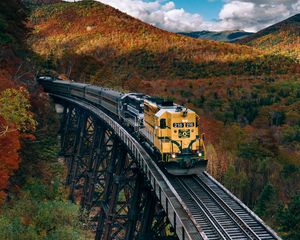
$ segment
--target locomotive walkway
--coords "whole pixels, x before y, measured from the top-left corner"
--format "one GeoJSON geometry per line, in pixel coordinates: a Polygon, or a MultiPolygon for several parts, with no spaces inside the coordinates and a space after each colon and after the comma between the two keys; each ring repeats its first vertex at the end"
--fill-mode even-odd
{"type": "Polygon", "coordinates": [[[114,119],[96,106],[78,99],[50,93],[56,103],[62,105],[64,110],[61,116],[61,127],[59,131],[61,136],[62,152],[68,166],[67,183],[70,187],[70,197],[74,202],[79,202],[82,210],[81,218],[88,221],[90,226],[96,233],[95,239],[178,239],[182,240],[213,239],[281,239],[268,226],[240,201],[206,172],[196,176],[177,177],[166,174],[158,167],[144,148],[135,138],[114,119]],[[165,237],[174,231],[174,237],[165,237]],[[170,222],[172,229],[167,227],[170,222]]]}

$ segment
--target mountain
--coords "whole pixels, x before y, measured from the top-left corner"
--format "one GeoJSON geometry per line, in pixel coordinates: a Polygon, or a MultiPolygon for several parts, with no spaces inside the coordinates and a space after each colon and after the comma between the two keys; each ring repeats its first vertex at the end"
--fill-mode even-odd
{"type": "Polygon", "coordinates": [[[288,56],[295,57],[300,61],[300,14],[291,17],[283,21],[266,28],[252,35],[238,41],[239,43],[251,46],[254,46],[261,49],[266,50],[271,53],[279,53],[288,56]]]}
{"type": "Polygon", "coordinates": [[[110,85],[132,86],[137,87],[139,82],[143,80],[168,79],[195,79],[214,76],[228,76],[234,74],[262,74],[268,64],[268,72],[285,72],[296,67],[290,63],[282,68],[282,63],[289,59],[279,57],[275,59],[272,55],[264,53],[251,47],[192,38],[161,30],[127,15],[111,7],[98,2],[90,1],[84,1],[75,3],[65,2],[55,4],[43,5],[35,9],[30,18],[30,24],[34,30],[30,38],[29,43],[35,53],[47,59],[48,65],[59,70],[69,76],[81,81],[87,81],[110,85]]]}
{"type": "Polygon", "coordinates": [[[179,32],[179,34],[180,34],[194,38],[198,38],[203,39],[213,40],[225,42],[233,42],[244,38],[253,34],[254,33],[249,32],[239,31],[240,30],[236,30],[234,31],[224,31],[218,32],[212,31],[208,31],[188,32],[179,32]]]}

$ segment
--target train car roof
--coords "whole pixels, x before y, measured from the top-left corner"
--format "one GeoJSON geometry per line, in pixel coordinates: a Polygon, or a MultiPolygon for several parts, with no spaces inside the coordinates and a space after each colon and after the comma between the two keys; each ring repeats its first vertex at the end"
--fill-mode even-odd
{"type": "Polygon", "coordinates": [[[90,85],[91,84],[81,83],[75,82],[71,82],[71,86],[81,87],[85,87],[90,85]]]}
{"type": "Polygon", "coordinates": [[[88,84],[87,89],[99,91],[102,91],[103,88],[98,86],[93,85],[89,85],[88,84]]]}
{"type": "Polygon", "coordinates": [[[62,84],[70,85],[70,81],[65,81],[56,79],[56,80],[53,81],[53,83],[62,84]]]}
{"type": "Polygon", "coordinates": [[[106,88],[103,88],[102,91],[105,95],[106,94],[116,97],[120,97],[123,96],[123,93],[119,92],[118,91],[106,88]]]}

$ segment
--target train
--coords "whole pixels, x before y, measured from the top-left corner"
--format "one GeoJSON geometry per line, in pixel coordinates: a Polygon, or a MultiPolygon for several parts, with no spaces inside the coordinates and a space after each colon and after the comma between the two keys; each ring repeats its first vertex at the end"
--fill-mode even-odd
{"type": "Polygon", "coordinates": [[[172,175],[196,175],[206,170],[207,162],[204,134],[200,130],[200,117],[192,110],[168,100],[158,97],[153,97],[140,93],[124,93],[108,88],[96,86],[88,84],[62,80],[51,76],[38,76],[37,80],[43,87],[46,92],[65,96],[83,100],[92,104],[98,107],[112,117],[128,130],[131,131],[133,136],[141,142],[155,161],[164,169],[172,175]]]}

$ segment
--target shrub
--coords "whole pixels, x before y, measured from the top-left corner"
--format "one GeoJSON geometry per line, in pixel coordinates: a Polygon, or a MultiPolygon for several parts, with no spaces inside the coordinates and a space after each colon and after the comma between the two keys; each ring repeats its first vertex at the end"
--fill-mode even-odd
{"type": "Polygon", "coordinates": [[[283,130],[280,137],[280,141],[281,143],[286,144],[290,143],[294,141],[296,141],[300,142],[300,126],[288,126],[287,128],[283,129],[283,130]]]}

